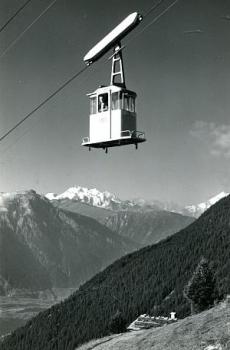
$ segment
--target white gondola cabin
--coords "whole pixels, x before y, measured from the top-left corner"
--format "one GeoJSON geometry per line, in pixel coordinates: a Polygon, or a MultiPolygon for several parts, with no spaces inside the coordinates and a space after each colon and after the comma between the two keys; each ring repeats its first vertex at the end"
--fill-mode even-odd
{"type": "Polygon", "coordinates": [[[111,56],[112,60],[112,68],[110,85],[106,86],[101,86],[92,93],[88,94],[90,102],[89,136],[83,139],[82,145],[90,148],[101,148],[106,150],[110,147],[120,146],[129,144],[133,144],[137,147],[138,143],[145,141],[145,136],[143,132],[137,131],[136,112],[136,93],[130,90],[126,89],[122,55],[122,48],[120,43],[120,39],[133,29],[141,21],[141,16],[136,13],[130,15],[102,40],[86,55],[84,59],[87,64],[91,64],[112,47],[114,47],[114,54],[111,56]]]}

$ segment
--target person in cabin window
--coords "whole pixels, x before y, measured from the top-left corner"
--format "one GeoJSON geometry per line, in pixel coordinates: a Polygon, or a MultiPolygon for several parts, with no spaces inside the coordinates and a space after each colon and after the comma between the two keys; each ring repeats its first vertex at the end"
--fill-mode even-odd
{"type": "Polygon", "coordinates": [[[99,95],[98,107],[98,111],[101,112],[107,111],[108,109],[108,99],[107,94],[103,94],[105,95],[99,95]]]}

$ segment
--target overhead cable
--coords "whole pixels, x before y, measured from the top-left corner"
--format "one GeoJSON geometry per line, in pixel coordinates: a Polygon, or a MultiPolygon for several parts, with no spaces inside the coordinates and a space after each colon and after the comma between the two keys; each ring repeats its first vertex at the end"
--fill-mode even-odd
{"type": "Polygon", "coordinates": [[[44,14],[59,0],[53,0],[33,21],[26,27],[24,31],[19,34],[16,39],[11,42],[9,46],[0,54],[0,59],[17,43],[25,34],[44,14]]]}
{"type": "Polygon", "coordinates": [[[27,0],[16,12],[12,15],[0,29],[0,33],[7,27],[20,12],[33,0],[27,0]]]}
{"type": "Polygon", "coordinates": [[[166,0],[160,0],[150,8],[147,12],[143,14],[143,18],[145,18],[151,14],[155,9],[156,11],[156,7],[157,8],[166,0]]]}
{"type": "Polygon", "coordinates": [[[81,75],[89,66],[85,66],[73,76],[70,78],[64,83],[56,90],[45,99],[38,105],[29,113],[25,116],[17,123],[10,129],[4,134],[0,137],[0,142],[2,141],[11,133],[29,118],[37,111],[42,107],[55,96],[69,84],[75,79],[81,75]]]}
{"type": "MultiPolygon", "coordinates": [[[[152,21],[151,21],[138,32],[129,40],[127,42],[124,48],[132,41],[141,34],[148,28],[155,23],[165,14],[174,6],[175,6],[178,1],[179,3],[179,0],[176,0],[172,3],[158,15],[155,17],[154,17],[152,21]]],[[[161,1],[157,4],[156,3],[155,9],[160,5],[161,1]]],[[[143,18],[145,18],[144,16],[143,18]]]]}
{"type": "Polygon", "coordinates": [[[165,14],[174,6],[180,1],[178,0],[176,0],[172,3],[164,10],[151,21],[139,32],[136,34],[138,35],[142,33],[149,27],[153,24],[155,23],[165,14]]]}
{"type": "MultiPolygon", "coordinates": [[[[1,142],[10,134],[28,119],[37,111],[42,107],[55,96],[69,84],[75,79],[81,75],[89,66],[86,66],[83,68],[75,74],[64,83],[56,90],[45,99],[29,113],[25,116],[17,123],[10,129],[4,134],[0,137],[0,142],[1,142]]],[[[143,28],[143,30],[137,33],[136,37],[142,33],[150,26],[160,19],[163,15],[171,9],[179,0],[176,0],[172,3],[164,10],[143,28]]],[[[147,15],[155,9],[161,4],[163,0],[161,0],[156,4],[149,10],[145,16],[147,15]]],[[[56,0],[49,6],[51,7],[57,0],[56,0]]],[[[131,41],[130,39],[128,43],[131,41]]],[[[134,38],[133,36],[132,41],[134,38]]]]}

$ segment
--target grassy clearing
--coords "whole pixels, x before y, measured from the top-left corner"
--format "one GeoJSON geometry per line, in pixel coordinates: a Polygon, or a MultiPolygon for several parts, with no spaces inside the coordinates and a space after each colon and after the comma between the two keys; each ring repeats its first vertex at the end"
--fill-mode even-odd
{"type": "Polygon", "coordinates": [[[230,350],[230,303],[224,302],[209,310],[194,316],[191,316],[177,322],[177,323],[160,328],[134,332],[130,332],[118,335],[114,335],[93,341],[77,348],[79,350],[149,350],[205,350],[230,350]]]}

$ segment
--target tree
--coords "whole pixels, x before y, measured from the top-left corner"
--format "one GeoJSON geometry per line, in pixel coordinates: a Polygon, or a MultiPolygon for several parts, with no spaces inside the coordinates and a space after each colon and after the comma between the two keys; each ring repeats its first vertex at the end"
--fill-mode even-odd
{"type": "Polygon", "coordinates": [[[109,329],[111,333],[121,333],[126,331],[126,322],[122,316],[122,313],[119,311],[117,311],[112,317],[109,323],[109,329]]]}
{"type": "Polygon", "coordinates": [[[213,306],[214,302],[217,297],[217,293],[216,282],[213,271],[205,258],[202,258],[188,283],[184,289],[184,296],[189,300],[191,307],[191,314],[198,313],[207,309],[212,306],[213,306]]]}

